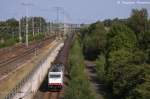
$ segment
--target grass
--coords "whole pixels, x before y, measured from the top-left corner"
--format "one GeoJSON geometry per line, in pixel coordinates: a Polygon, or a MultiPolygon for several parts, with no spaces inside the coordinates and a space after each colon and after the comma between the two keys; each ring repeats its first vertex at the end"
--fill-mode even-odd
{"type": "MultiPolygon", "coordinates": [[[[12,46],[16,44],[17,43],[19,43],[19,40],[17,36],[13,37],[15,38],[10,37],[12,38],[8,38],[4,41],[6,42],[1,43],[0,41],[0,48],[2,48],[12,46]]],[[[36,41],[40,40],[45,37],[45,34],[43,33],[35,33],[35,35],[33,38],[32,33],[29,33],[28,37],[29,41],[29,42],[36,41]]],[[[25,43],[26,38],[24,35],[22,38],[22,42],[25,43]]]]}
{"type": "Polygon", "coordinates": [[[6,40],[4,43],[0,43],[0,48],[2,48],[15,45],[18,41],[15,39],[10,39],[6,40]]]}

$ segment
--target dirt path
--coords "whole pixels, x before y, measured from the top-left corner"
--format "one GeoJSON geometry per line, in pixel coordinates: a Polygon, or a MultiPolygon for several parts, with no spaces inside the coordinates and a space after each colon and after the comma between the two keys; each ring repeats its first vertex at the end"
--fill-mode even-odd
{"type": "Polygon", "coordinates": [[[88,75],[89,79],[91,83],[91,87],[94,93],[95,93],[96,99],[105,99],[103,95],[101,90],[103,89],[101,87],[103,86],[98,82],[96,73],[95,66],[94,62],[85,61],[86,67],[86,71],[88,75]]]}

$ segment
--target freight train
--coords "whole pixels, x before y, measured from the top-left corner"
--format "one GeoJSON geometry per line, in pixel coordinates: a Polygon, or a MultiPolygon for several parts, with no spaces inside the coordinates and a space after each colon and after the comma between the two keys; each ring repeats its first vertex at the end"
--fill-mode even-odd
{"type": "Polygon", "coordinates": [[[69,50],[71,46],[71,43],[73,39],[73,34],[70,34],[70,36],[69,34],[64,42],[64,45],[59,52],[55,60],[51,65],[51,68],[49,69],[48,76],[48,88],[50,91],[57,90],[61,90],[63,88],[64,82],[63,84],[64,79],[65,69],[67,66],[67,62],[69,54],[69,50]]]}

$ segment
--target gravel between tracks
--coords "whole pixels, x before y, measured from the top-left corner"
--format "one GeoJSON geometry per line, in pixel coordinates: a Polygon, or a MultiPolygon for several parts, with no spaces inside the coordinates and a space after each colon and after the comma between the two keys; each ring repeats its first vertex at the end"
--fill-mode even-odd
{"type": "Polygon", "coordinates": [[[1,56],[0,57],[1,59],[2,57],[5,59],[2,60],[0,59],[1,60],[0,65],[0,81],[7,77],[10,72],[15,71],[16,71],[16,69],[20,68],[20,64],[21,65],[32,58],[32,56],[34,56],[36,51],[37,52],[38,52],[39,55],[39,50],[42,50],[43,47],[47,46],[47,43],[51,43],[52,41],[52,39],[45,39],[47,40],[43,40],[42,43],[38,44],[36,41],[36,43],[32,43],[29,48],[28,48],[21,46],[20,47],[18,46],[11,49],[12,53],[11,54],[8,50],[8,53],[3,53],[7,55],[5,56],[10,56],[6,58],[4,58],[3,56],[5,55],[1,56]],[[11,56],[14,55],[13,57],[11,56]]]}
{"type": "Polygon", "coordinates": [[[48,89],[46,88],[48,88],[47,84],[48,80],[47,82],[47,77],[45,77],[45,79],[39,89],[36,94],[33,98],[34,99],[64,99],[64,95],[65,89],[66,89],[68,85],[68,81],[69,81],[66,75],[65,74],[64,81],[64,85],[63,89],[59,92],[52,92],[48,91],[48,89]]]}
{"type": "Polygon", "coordinates": [[[47,45],[47,46],[44,47],[40,50],[39,51],[40,54],[36,55],[38,56],[33,56],[32,59],[31,59],[27,61],[19,67],[22,67],[18,69],[17,72],[14,72],[9,75],[9,77],[6,77],[8,78],[0,82],[0,99],[1,99],[1,97],[5,96],[10,90],[11,89],[24,77],[33,69],[36,65],[48,52],[49,51],[53,49],[60,41],[53,41],[52,43],[47,45]]]}

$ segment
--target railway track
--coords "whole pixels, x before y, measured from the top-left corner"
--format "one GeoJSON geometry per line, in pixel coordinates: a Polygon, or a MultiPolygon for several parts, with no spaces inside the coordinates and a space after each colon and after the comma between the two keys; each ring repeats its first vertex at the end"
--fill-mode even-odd
{"type": "MultiPolygon", "coordinates": [[[[64,82],[63,89],[59,92],[50,92],[50,90],[48,88],[48,76],[46,76],[44,80],[39,89],[33,98],[34,99],[64,99],[64,93],[66,86],[67,88],[68,83],[67,82],[67,78],[65,74],[64,78],[64,82]]],[[[72,39],[73,39],[73,35],[70,35],[65,41],[65,43],[61,50],[59,52],[53,63],[61,63],[65,65],[66,67],[68,58],[69,53],[68,53],[70,48],[72,39]]]]}
{"type": "Polygon", "coordinates": [[[22,57],[26,56],[34,52],[35,52],[38,47],[33,47],[35,48],[31,48],[24,52],[19,55],[18,55],[14,57],[12,57],[6,60],[0,61],[0,67],[4,66],[13,62],[16,60],[17,60],[22,57]]]}
{"type": "MultiPolygon", "coordinates": [[[[14,71],[15,70],[21,66],[21,64],[22,64],[31,59],[33,55],[37,54],[38,49],[39,50],[50,43],[54,40],[53,38],[49,38],[47,39],[41,41],[43,42],[40,42],[36,43],[29,48],[27,49],[23,49],[26,51],[22,51],[18,54],[12,57],[7,57],[9,58],[0,61],[0,81],[4,79],[5,77],[6,79],[7,74],[14,71]]],[[[21,50],[22,48],[22,47],[20,48],[21,50]]],[[[15,51],[17,52],[17,50],[15,51]]],[[[19,49],[18,50],[20,51],[19,49]]]]}
{"type": "Polygon", "coordinates": [[[55,38],[55,36],[51,36],[53,37],[46,38],[42,40],[37,42],[38,41],[35,41],[29,44],[28,48],[24,45],[26,44],[21,44],[6,48],[4,48],[0,49],[0,64],[5,62],[9,60],[10,58],[14,58],[18,56],[20,56],[20,54],[25,53],[29,50],[31,49],[35,49],[34,48],[38,46],[36,45],[41,45],[39,43],[46,41],[46,40],[55,38]]]}
{"type": "MultiPolygon", "coordinates": [[[[26,46],[23,44],[19,44],[21,45],[14,46],[10,48],[2,49],[0,51],[0,63],[7,61],[8,58],[9,60],[9,58],[17,56],[19,53],[22,53],[28,49],[24,47],[26,46]]],[[[35,44],[30,44],[30,48],[33,48],[31,47],[35,44]]]]}
{"type": "Polygon", "coordinates": [[[33,99],[64,99],[63,96],[63,94],[64,90],[60,91],[52,92],[48,90],[47,82],[48,82],[47,76],[46,75],[45,79],[39,89],[35,96],[34,95],[33,99]]]}
{"type": "Polygon", "coordinates": [[[44,98],[45,99],[60,99],[60,92],[48,92],[44,98]]]}

